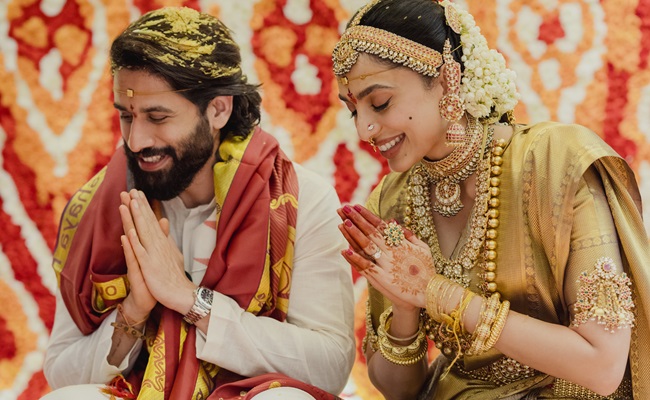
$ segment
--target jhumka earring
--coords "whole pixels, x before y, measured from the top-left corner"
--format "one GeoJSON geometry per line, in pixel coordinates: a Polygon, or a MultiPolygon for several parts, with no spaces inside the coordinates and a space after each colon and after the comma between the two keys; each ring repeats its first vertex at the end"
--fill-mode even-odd
{"type": "Polygon", "coordinates": [[[446,135],[446,144],[449,146],[460,146],[466,141],[466,136],[465,128],[459,122],[465,112],[464,101],[460,98],[461,68],[459,63],[455,61],[451,52],[451,44],[448,38],[444,43],[443,56],[444,63],[442,67],[446,83],[446,92],[440,101],[439,106],[440,114],[449,124],[446,135]]]}

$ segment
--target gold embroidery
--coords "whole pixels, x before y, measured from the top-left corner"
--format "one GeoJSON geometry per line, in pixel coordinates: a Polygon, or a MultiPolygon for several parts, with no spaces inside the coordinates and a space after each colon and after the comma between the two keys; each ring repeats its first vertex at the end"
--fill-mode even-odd
{"type": "Polygon", "coordinates": [[[558,397],[582,400],[601,400],[614,399],[618,400],[633,399],[632,383],[630,378],[624,378],[619,387],[614,393],[608,396],[602,396],[588,389],[568,381],[561,379],[555,379],[553,386],[553,394],[558,397]]]}
{"type": "Polygon", "coordinates": [[[578,326],[585,323],[589,320],[597,320],[598,324],[606,325],[604,329],[613,333],[615,328],[619,329],[631,327],[634,323],[634,315],[632,311],[634,305],[631,294],[631,282],[626,273],[616,274],[616,265],[610,257],[602,257],[597,260],[594,270],[590,273],[583,272],[579,278],[578,298],[575,305],[575,309],[578,313],[574,317],[573,326],[578,326]]]}

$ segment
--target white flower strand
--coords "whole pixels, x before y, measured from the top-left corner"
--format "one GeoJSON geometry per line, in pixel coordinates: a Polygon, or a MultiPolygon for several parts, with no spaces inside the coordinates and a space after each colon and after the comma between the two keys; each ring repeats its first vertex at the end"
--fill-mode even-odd
{"type": "Polygon", "coordinates": [[[471,14],[455,6],[449,0],[445,0],[440,3],[443,7],[453,7],[460,20],[461,28],[460,36],[463,54],[462,59],[465,68],[463,74],[460,91],[467,111],[473,116],[484,121],[489,120],[493,122],[506,112],[512,111],[520,98],[515,85],[516,73],[507,68],[504,57],[498,51],[489,48],[486,38],[482,35],[471,14]]]}

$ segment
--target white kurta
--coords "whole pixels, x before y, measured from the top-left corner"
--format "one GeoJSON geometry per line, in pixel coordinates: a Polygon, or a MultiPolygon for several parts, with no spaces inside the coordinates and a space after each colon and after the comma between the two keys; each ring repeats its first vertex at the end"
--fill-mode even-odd
{"type": "MultiPolygon", "coordinates": [[[[339,201],[334,189],[318,175],[294,163],[299,183],[298,208],[292,282],[287,319],[285,323],[266,317],[258,317],[246,312],[230,298],[215,291],[207,335],[197,335],[196,350],[199,358],[244,376],[254,376],[270,372],[279,372],[336,394],[343,389],[354,361],[353,310],[354,306],[350,267],[339,253],[347,245],[336,226],[341,222],[336,213],[339,201]]],[[[91,335],[84,336],[73,321],[60,295],[57,290],[55,319],[45,360],[44,372],[49,384],[54,389],[68,385],[109,382],[116,374],[129,372],[142,347],[142,341],[138,341],[120,366],[112,366],[106,361],[114,328],[109,324],[115,320],[114,310],[91,335]]],[[[205,272],[193,251],[196,242],[202,239],[193,233],[214,212],[214,203],[187,210],[179,199],[173,199],[163,204],[166,216],[170,219],[171,234],[184,255],[186,269],[194,283],[199,283],[205,272]]]]}

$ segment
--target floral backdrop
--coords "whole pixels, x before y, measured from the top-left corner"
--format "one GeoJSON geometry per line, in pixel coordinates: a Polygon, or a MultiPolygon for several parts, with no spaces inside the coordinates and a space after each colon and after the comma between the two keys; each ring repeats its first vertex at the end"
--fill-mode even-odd
{"type": "MultiPolygon", "coordinates": [[[[366,0],[0,0],[0,277],[0,399],[36,399],[50,390],[40,369],[53,320],[56,279],[50,267],[59,215],[71,194],[108,161],[119,140],[118,119],[112,107],[111,79],[107,59],[109,43],[128,23],[146,11],[166,5],[185,5],[219,16],[232,29],[242,49],[245,69],[253,81],[263,82],[263,126],[278,138],[288,155],[327,178],[336,188],[342,202],[361,202],[388,168],[367,145],[358,141],[348,112],[338,103],[329,55],[346,21],[366,0]]],[[[603,137],[636,171],[647,205],[650,198],[650,0],[456,0],[473,13],[491,45],[500,49],[517,74],[522,100],[515,114],[521,123],[550,119],[586,125],[603,137]]],[[[342,398],[381,399],[367,380],[363,357],[359,357],[342,398]]],[[[363,302],[365,283],[357,277],[357,338],[363,335],[363,302]]]]}

